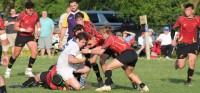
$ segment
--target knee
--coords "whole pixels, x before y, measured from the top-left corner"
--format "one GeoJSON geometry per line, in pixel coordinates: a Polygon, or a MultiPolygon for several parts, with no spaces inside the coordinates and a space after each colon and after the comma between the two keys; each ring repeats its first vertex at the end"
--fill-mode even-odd
{"type": "Polygon", "coordinates": [[[74,90],[80,90],[81,89],[80,84],[78,84],[72,88],[76,89],[74,90]]]}
{"type": "Polygon", "coordinates": [[[178,65],[179,69],[181,69],[185,67],[185,65],[178,65]]]}

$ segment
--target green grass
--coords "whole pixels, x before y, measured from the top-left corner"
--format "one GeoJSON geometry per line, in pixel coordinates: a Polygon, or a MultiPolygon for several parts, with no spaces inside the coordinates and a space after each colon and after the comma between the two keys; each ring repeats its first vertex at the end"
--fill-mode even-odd
{"type": "MultiPolygon", "coordinates": [[[[196,65],[196,69],[193,78],[193,85],[194,86],[190,87],[184,85],[184,82],[186,79],[188,64],[187,66],[187,63],[185,68],[180,70],[174,70],[173,66],[175,60],[171,60],[171,61],[160,58],[161,59],[151,60],[147,60],[143,58],[139,59],[134,72],[140,77],[145,84],[147,84],[150,89],[150,93],[198,93],[199,88],[200,84],[200,69],[198,69],[200,66],[199,59],[197,60],[196,65]]],[[[28,77],[24,75],[24,72],[28,63],[28,56],[20,56],[15,63],[12,70],[11,77],[10,79],[6,79],[6,85],[8,86],[14,84],[20,84],[24,82],[24,81],[28,79],[28,77]]],[[[125,75],[122,69],[120,68],[113,71],[113,75],[112,77],[114,82],[117,87],[110,92],[115,93],[140,93],[140,91],[135,91],[133,90],[129,80],[125,75]]],[[[47,70],[50,65],[56,63],[58,56],[56,56],[52,58],[44,57],[38,57],[35,64],[33,68],[33,72],[36,74],[47,70]]],[[[18,89],[14,89],[8,88],[8,93],[50,93],[48,92],[55,93],[66,93],[66,91],[54,91],[46,89],[40,88],[32,88],[18,89]]],[[[87,84],[86,89],[85,89],[81,91],[70,91],[70,93],[74,93],[78,92],[85,93],[94,93],[96,88],[97,88],[97,81],[93,71],[91,71],[89,76],[87,80],[87,84]]],[[[0,67],[1,74],[4,74],[6,67],[0,67]]],[[[102,72],[100,76],[104,76],[102,72]]]]}

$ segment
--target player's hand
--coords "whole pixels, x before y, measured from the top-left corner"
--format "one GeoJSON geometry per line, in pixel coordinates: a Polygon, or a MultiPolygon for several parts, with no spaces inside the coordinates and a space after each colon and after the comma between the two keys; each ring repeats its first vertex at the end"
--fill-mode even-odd
{"type": "Polygon", "coordinates": [[[25,28],[25,32],[32,32],[34,30],[30,27],[29,26],[26,30],[25,28]]]}
{"type": "Polygon", "coordinates": [[[6,55],[5,54],[2,60],[1,59],[2,63],[2,66],[7,66],[8,64],[8,56],[6,55]]]}
{"type": "Polygon", "coordinates": [[[176,42],[173,40],[172,39],[171,45],[174,46],[176,45],[176,42]]]}
{"type": "Polygon", "coordinates": [[[6,33],[6,30],[0,30],[0,35],[6,33]]]}
{"type": "Polygon", "coordinates": [[[15,22],[8,22],[11,24],[15,24],[15,22]]]}
{"type": "Polygon", "coordinates": [[[88,54],[89,52],[89,48],[86,48],[86,47],[80,51],[84,54],[88,54]]]}
{"type": "Polygon", "coordinates": [[[81,60],[82,63],[83,61],[83,64],[86,60],[86,58],[84,56],[81,60]]]}
{"type": "Polygon", "coordinates": [[[61,49],[63,48],[62,42],[59,42],[58,44],[58,48],[61,49]]]}

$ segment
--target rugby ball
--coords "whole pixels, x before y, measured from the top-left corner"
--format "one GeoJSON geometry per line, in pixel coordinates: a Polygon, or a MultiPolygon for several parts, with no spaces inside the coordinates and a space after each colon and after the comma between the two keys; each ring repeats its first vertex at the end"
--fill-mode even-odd
{"type": "Polygon", "coordinates": [[[81,59],[85,56],[83,54],[79,52],[76,56],[76,58],[81,59]]]}

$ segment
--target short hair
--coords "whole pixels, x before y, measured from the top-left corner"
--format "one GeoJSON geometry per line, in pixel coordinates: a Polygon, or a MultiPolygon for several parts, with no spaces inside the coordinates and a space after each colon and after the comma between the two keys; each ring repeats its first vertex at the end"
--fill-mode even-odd
{"type": "Polygon", "coordinates": [[[34,3],[30,1],[29,1],[25,3],[25,8],[30,9],[35,7],[34,3]]]}
{"type": "Polygon", "coordinates": [[[59,74],[55,74],[54,76],[53,74],[52,80],[53,84],[58,85],[56,86],[61,86],[63,84],[63,80],[61,76],[59,74]]]}
{"type": "Polygon", "coordinates": [[[191,7],[193,10],[194,8],[194,4],[190,3],[187,3],[184,5],[184,9],[191,7]]]}
{"type": "Polygon", "coordinates": [[[77,24],[77,26],[76,24],[72,30],[74,33],[79,30],[84,29],[84,26],[79,24],[77,24]]]}
{"type": "Polygon", "coordinates": [[[79,18],[84,18],[84,16],[81,12],[77,12],[75,15],[75,19],[77,20],[79,18]]]}
{"type": "Polygon", "coordinates": [[[75,38],[81,40],[88,40],[88,36],[85,32],[81,32],[77,34],[75,38]]]}
{"type": "Polygon", "coordinates": [[[105,25],[101,27],[99,31],[102,33],[112,34],[110,33],[112,33],[112,29],[111,26],[105,25]]]}
{"type": "Polygon", "coordinates": [[[78,1],[76,0],[69,0],[69,3],[74,3],[75,1],[78,5],[78,1]]]}
{"type": "Polygon", "coordinates": [[[42,11],[42,13],[47,13],[47,11],[42,11]]]}

